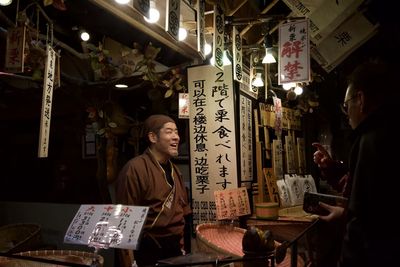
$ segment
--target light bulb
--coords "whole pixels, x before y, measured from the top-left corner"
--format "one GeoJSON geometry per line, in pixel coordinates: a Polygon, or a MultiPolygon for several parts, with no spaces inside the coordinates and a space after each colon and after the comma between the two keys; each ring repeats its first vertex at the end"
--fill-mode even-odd
{"type": "Polygon", "coordinates": [[[156,7],[155,3],[154,1],[150,1],[150,7],[149,14],[149,18],[148,18],[144,16],[144,20],[149,23],[154,23],[158,22],[159,18],[160,18],[160,14],[156,7]]]}
{"type": "Polygon", "coordinates": [[[231,65],[232,63],[228,57],[227,54],[226,50],[224,50],[223,55],[223,65],[226,66],[231,65]]]}
{"type": "Polygon", "coordinates": [[[125,4],[129,3],[130,0],[115,0],[116,3],[121,4],[125,4]]]}
{"type": "MultiPolygon", "coordinates": [[[[227,55],[226,51],[224,51],[223,54],[223,66],[227,66],[232,64],[230,60],[227,55]]],[[[214,57],[211,57],[210,59],[210,63],[211,65],[215,65],[215,61],[214,57]]]]}
{"type": "Polygon", "coordinates": [[[283,84],[282,85],[283,89],[287,91],[296,86],[296,84],[294,83],[285,83],[283,84]]]}
{"type": "Polygon", "coordinates": [[[210,44],[206,43],[205,44],[204,50],[205,54],[205,55],[209,55],[212,51],[212,46],[210,44]]]}
{"type": "Polygon", "coordinates": [[[83,30],[80,34],[80,37],[82,41],[88,41],[90,38],[90,36],[88,32],[84,31],[83,30]]]}
{"type": "Polygon", "coordinates": [[[116,89],[117,88],[122,88],[120,89],[124,88],[128,88],[128,85],[124,84],[115,84],[116,89]]]}
{"type": "Polygon", "coordinates": [[[187,30],[184,28],[179,28],[179,32],[178,37],[179,41],[183,41],[184,40],[187,38],[187,30]]]}
{"type": "Polygon", "coordinates": [[[12,2],[12,0],[0,0],[0,5],[3,6],[7,6],[11,4],[12,2]]]}
{"type": "Polygon", "coordinates": [[[301,95],[303,92],[303,88],[299,86],[296,86],[294,90],[294,91],[296,94],[297,95],[301,95]]]}

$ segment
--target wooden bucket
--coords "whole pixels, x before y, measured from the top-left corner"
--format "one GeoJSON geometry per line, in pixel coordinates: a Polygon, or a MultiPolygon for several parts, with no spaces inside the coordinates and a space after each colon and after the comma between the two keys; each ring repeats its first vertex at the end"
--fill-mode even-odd
{"type": "MultiPolygon", "coordinates": [[[[245,255],[242,249],[242,240],[246,229],[215,223],[204,223],[206,224],[201,224],[196,227],[196,240],[198,248],[201,252],[213,253],[217,255],[223,255],[237,257],[242,257],[245,255]]],[[[290,262],[290,251],[288,250],[287,254],[284,260],[279,264],[275,264],[275,266],[280,267],[289,267],[291,263],[290,262]]],[[[297,266],[300,267],[304,267],[304,260],[298,255],[297,266]]],[[[236,267],[240,267],[244,265],[240,262],[235,262],[234,265],[236,267]]],[[[275,246],[281,245],[279,242],[275,242],[275,246]]],[[[266,266],[268,265],[266,261],[266,266]]]]}
{"type": "Polygon", "coordinates": [[[275,220],[278,219],[279,215],[279,204],[274,202],[260,202],[262,203],[257,203],[255,204],[256,210],[256,217],[259,219],[271,220],[275,220]]]}

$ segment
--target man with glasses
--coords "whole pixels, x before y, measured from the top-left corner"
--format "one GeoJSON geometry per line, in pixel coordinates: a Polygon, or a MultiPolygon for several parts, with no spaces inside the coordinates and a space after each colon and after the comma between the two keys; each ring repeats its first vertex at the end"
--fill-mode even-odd
{"type": "MultiPolygon", "coordinates": [[[[398,169],[399,157],[394,155],[400,151],[400,140],[396,135],[393,129],[398,118],[398,112],[396,105],[399,93],[393,82],[395,78],[396,69],[379,62],[369,62],[357,67],[350,76],[343,104],[343,108],[353,131],[351,136],[352,144],[349,155],[348,172],[343,172],[342,184],[343,194],[350,198],[346,208],[320,203],[320,206],[329,211],[329,215],[319,216],[321,220],[331,223],[335,222],[342,224],[344,233],[339,262],[339,266],[393,266],[396,261],[399,236],[399,228],[392,215],[397,209],[399,190],[394,184],[400,177],[398,169]]],[[[322,146],[318,144],[312,144],[318,149],[314,154],[314,161],[326,175],[331,168],[337,165],[322,146]]],[[[335,178],[340,180],[340,175],[335,178]]]]}

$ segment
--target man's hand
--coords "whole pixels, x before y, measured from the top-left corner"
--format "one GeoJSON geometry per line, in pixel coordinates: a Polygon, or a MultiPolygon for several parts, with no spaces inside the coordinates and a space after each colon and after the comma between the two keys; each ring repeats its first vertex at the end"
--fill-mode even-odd
{"type": "Polygon", "coordinates": [[[329,213],[326,215],[319,215],[319,217],[321,220],[329,222],[336,221],[340,220],[344,215],[344,208],[339,206],[334,206],[327,204],[323,202],[319,202],[319,206],[328,211],[329,213]]]}
{"type": "Polygon", "coordinates": [[[311,145],[317,148],[317,151],[314,152],[313,157],[314,162],[321,168],[326,168],[331,164],[333,163],[333,159],[331,157],[328,152],[320,143],[315,142],[311,145]]]}

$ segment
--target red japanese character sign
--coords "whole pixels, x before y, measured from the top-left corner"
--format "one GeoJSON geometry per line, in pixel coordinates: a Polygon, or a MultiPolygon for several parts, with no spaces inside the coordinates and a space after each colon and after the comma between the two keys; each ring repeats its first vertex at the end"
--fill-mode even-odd
{"type": "Polygon", "coordinates": [[[303,20],[298,20],[291,22],[284,23],[279,26],[279,80],[279,84],[294,82],[296,83],[301,82],[306,82],[310,81],[310,55],[309,42],[308,19],[303,20]]]}

